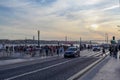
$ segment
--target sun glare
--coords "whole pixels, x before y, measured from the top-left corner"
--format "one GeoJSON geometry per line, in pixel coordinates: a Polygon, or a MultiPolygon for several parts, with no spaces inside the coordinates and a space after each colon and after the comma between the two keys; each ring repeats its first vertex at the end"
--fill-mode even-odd
{"type": "Polygon", "coordinates": [[[99,26],[96,24],[92,24],[91,27],[91,29],[97,30],[99,26]]]}

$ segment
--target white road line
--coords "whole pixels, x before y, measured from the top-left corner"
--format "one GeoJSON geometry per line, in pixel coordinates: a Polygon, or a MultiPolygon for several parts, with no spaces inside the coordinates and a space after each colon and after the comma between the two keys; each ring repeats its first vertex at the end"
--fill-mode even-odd
{"type": "Polygon", "coordinates": [[[102,52],[100,51],[98,52],[87,52],[85,53],[87,54],[83,55],[84,56],[90,57],[98,54],[102,52]]]}
{"type": "Polygon", "coordinates": [[[71,59],[73,60],[70,60],[60,63],[53,65],[40,69],[29,72],[18,75],[5,79],[3,80],[10,80],[21,77],[27,75],[38,72],[51,68],[57,66],[67,63],[76,59],[71,59]]]}
{"type": "Polygon", "coordinates": [[[94,56],[99,54],[101,52],[97,52],[95,53],[90,54],[86,57],[93,57],[91,56],[95,57],[94,56]]]}
{"type": "MultiPolygon", "coordinates": [[[[106,57],[104,55],[103,57],[99,59],[93,63],[82,70],[69,78],[66,80],[77,80],[77,78],[78,78],[90,69],[98,63],[106,57]]],[[[108,54],[110,52],[105,53],[108,54]]]]}
{"type": "Polygon", "coordinates": [[[67,79],[68,80],[77,80],[77,78],[83,74],[92,67],[103,59],[104,58],[100,58],[100,59],[88,66],[84,69],[74,75],[67,79]]]}

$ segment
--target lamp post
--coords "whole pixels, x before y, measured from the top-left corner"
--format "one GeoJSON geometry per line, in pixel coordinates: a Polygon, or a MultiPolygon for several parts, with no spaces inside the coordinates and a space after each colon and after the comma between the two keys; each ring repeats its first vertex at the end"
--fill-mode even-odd
{"type": "Polygon", "coordinates": [[[38,29],[38,47],[40,47],[40,31],[38,29]]]}
{"type": "Polygon", "coordinates": [[[81,38],[80,36],[80,39],[79,48],[81,52],[81,38]]]}
{"type": "Polygon", "coordinates": [[[67,36],[65,36],[65,43],[67,43],[67,36]]]}
{"type": "Polygon", "coordinates": [[[108,33],[105,33],[105,41],[108,45],[108,33]]]}
{"type": "Polygon", "coordinates": [[[35,47],[35,36],[33,36],[33,44],[35,47]]]}

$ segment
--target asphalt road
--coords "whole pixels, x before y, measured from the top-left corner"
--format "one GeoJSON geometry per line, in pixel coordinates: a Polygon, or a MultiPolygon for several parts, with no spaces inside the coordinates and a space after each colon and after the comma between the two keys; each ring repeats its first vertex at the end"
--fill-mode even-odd
{"type": "MultiPolygon", "coordinates": [[[[26,63],[21,63],[21,65],[19,64],[15,64],[14,63],[13,68],[11,64],[9,68],[9,65],[7,66],[8,68],[2,69],[4,70],[0,69],[0,80],[65,80],[77,73],[86,67],[100,58],[100,57],[89,56],[91,55],[91,53],[88,57],[83,56],[76,58],[65,58],[61,57],[57,58],[53,58],[48,60],[38,61],[40,60],[33,61],[26,63]],[[26,64],[28,65],[25,65],[26,64]]],[[[92,54],[94,55],[97,53],[92,54]]]]}
{"type": "Polygon", "coordinates": [[[72,76],[73,75],[87,66],[96,60],[94,57],[94,59],[92,58],[88,58],[84,59],[82,58],[80,59],[75,59],[67,63],[59,65],[59,66],[52,67],[44,70],[39,71],[35,73],[29,74],[31,75],[26,75],[15,79],[18,80],[65,80],[72,76]]]}

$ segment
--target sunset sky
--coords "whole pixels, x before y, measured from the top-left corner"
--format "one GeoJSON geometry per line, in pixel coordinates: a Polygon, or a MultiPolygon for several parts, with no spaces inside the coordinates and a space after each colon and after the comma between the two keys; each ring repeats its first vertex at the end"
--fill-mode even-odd
{"type": "Polygon", "coordinates": [[[37,30],[40,30],[41,32],[41,39],[44,40],[64,40],[65,36],[69,37],[68,38],[68,40],[79,40],[80,37],[85,40],[98,39],[104,39],[105,38],[105,34],[108,33],[110,39],[114,34],[118,40],[119,38],[120,40],[120,31],[118,31],[120,28],[116,26],[119,25],[120,25],[120,11],[119,0],[0,0],[0,39],[25,39],[25,37],[31,40],[34,35],[37,40],[37,30]]]}

